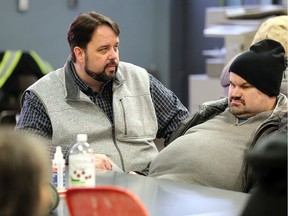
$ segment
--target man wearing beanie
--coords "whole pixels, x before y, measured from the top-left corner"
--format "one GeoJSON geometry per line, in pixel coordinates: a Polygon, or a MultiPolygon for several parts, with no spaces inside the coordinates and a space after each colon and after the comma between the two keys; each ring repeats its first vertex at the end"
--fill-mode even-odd
{"type": "Polygon", "coordinates": [[[251,46],[249,51],[245,52],[237,57],[232,64],[230,68],[230,84],[228,97],[215,101],[206,102],[200,107],[200,111],[191,116],[182,123],[170,138],[170,144],[159,153],[150,165],[148,175],[152,177],[172,180],[186,183],[197,184],[236,191],[249,192],[256,183],[252,181],[251,174],[251,167],[245,163],[244,156],[247,151],[257,146],[258,141],[262,140],[266,135],[278,130],[284,119],[287,125],[287,118],[283,118],[287,114],[288,100],[286,96],[279,92],[282,76],[286,66],[284,55],[284,49],[281,44],[273,40],[265,39],[251,46]]]}
{"type": "MultiPolygon", "coordinates": [[[[267,39],[272,39],[277,41],[281,43],[285,50],[285,56],[288,60],[288,24],[287,26],[288,20],[288,15],[278,15],[280,16],[275,16],[267,18],[260,26],[255,34],[251,44],[254,44],[262,40],[267,39]]],[[[238,54],[232,58],[225,66],[222,71],[220,77],[220,83],[223,88],[223,93],[222,91],[221,97],[227,97],[230,83],[229,80],[229,69],[231,64],[239,54],[238,54]]],[[[288,80],[288,67],[284,72],[280,89],[280,92],[286,95],[287,96],[288,94],[287,90],[288,80]]]]}

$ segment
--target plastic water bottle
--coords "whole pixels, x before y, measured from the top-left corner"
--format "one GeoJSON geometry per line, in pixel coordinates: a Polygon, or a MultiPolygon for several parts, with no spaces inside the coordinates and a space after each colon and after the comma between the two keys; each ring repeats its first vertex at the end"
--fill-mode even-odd
{"type": "Polygon", "coordinates": [[[96,169],[95,164],[95,160],[93,152],[90,145],[87,141],[87,134],[78,134],[77,137],[77,141],[73,146],[70,151],[69,158],[69,187],[91,187],[95,186],[96,182],[96,178],[95,173],[96,169]]]}
{"type": "Polygon", "coordinates": [[[54,159],[52,161],[52,180],[55,187],[59,190],[63,190],[65,187],[65,160],[64,160],[62,151],[61,146],[57,146],[56,149],[56,151],[54,155],[54,159]]]}

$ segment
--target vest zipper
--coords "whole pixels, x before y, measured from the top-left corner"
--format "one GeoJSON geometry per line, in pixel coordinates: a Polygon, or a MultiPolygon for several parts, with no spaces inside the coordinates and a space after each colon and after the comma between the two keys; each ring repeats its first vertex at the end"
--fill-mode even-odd
{"type": "Polygon", "coordinates": [[[112,136],[114,145],[116,148],[119,154],[120,159],[122,168],[123,171],[126,172],[125,170],[125,166],[123,158],[122,153],[119,148],[116,140],[115,130],[114,123],[112,126],[112,136]]]}

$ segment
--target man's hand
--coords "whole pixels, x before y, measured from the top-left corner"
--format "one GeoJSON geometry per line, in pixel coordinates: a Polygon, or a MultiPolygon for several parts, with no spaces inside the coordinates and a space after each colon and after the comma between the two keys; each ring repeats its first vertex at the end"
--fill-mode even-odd
{"type": "Polygon", "coordinates": [[[129,171],[128,174],[136,175],[141,176],[145,176],[141,174],[134,171],[129,171]]]}
{"type": "Polygon", "coordinates": [[[97,169],[108,170],[112,170],[112,165],[113,163],[106,155],[102,154],[95,154],[95,159],[96,167],[97,169]]]}
{"type": "Polygon", "coordinates": [[[140,175],[139,174],[133,171],[129,171],[128,174],[136,175],[140,175]]]}

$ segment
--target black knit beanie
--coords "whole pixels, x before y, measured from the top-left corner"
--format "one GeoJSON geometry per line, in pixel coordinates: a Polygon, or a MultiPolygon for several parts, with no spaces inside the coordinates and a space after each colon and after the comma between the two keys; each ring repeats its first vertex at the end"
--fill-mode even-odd
{"type": "Polygon", "coordinates": [[[284,55],[285,51],[283,47],[279,42],[269,39],[265,39],[251,46],[249,51],[243,53],[236,58],[231,65],[228,72],[232,72],[240,76],[252,85],[262,92],[269,96],[277,96],[280,91],[280,87],[284,71],[286,67],[286,64],[284,55]]]}

